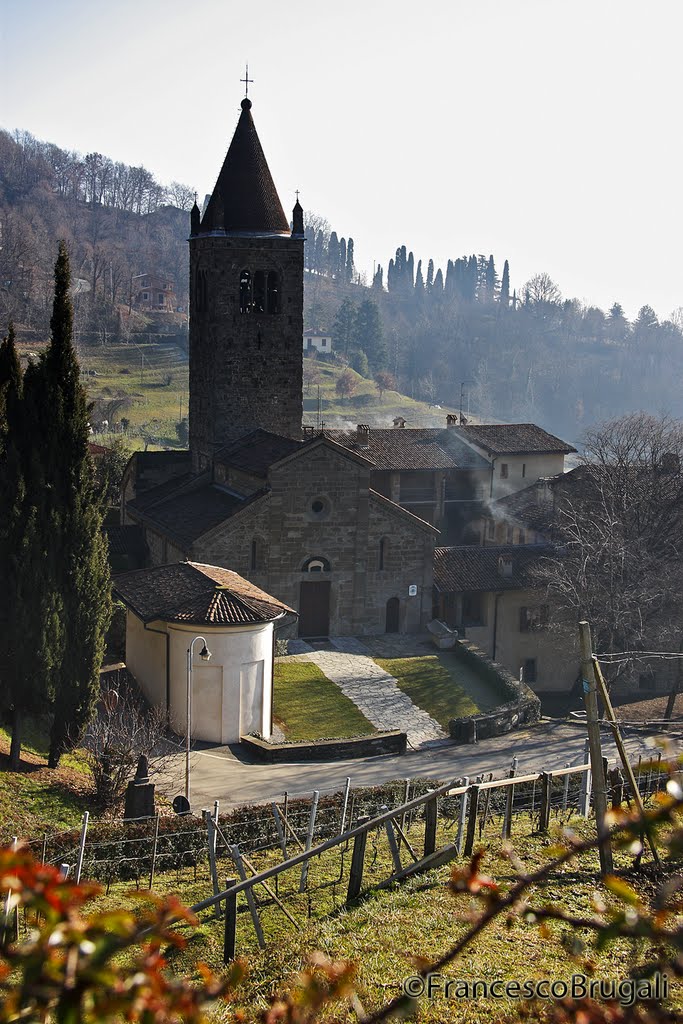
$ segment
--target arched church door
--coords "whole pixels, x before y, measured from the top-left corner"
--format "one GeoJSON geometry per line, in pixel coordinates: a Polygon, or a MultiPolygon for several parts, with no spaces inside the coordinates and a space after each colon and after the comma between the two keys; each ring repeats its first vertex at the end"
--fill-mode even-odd
{"type": "Polygon", "coordinates": [[[400,603],[398,597],[392,597],[387,601],[386,608],[386,633],[395,633],[399,632],[399,619],[400,603]]]}

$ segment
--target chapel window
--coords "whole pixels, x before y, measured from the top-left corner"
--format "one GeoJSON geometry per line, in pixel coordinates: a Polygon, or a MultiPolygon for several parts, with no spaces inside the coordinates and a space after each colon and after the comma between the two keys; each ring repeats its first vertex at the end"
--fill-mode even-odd
{"type": "Polygon", "coordinates": [[[314,573],[323,572],[330,572],[330,564],[328,560],[320,556],[316,556],[307,560],[302,567],[302,572],[314,573]]]}
{"type": "Polygon", "coordinates": [[[388,552],[388,538],[381,538],[379,545],[379,551],[378,566],[379,570],[383,570],[386,568],[386,564],[388,552]]]}

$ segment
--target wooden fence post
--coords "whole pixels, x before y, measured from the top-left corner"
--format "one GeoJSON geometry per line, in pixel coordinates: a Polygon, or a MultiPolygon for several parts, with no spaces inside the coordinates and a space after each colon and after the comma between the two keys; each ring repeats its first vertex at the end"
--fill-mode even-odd
{"type": "MultiPolygon", "coordinates": [[[[261,949],[265,949],[265,942],[253,892],[253,887],[250,886],[244,890],[254,926],[259,946],[261,949]]],[[[230,847],[230,854],[236,866],[241,880],[246,881],[247,877],[238,844],[236,844],[230,847]]]]}
{"type": "MultiPolygon", "coordinates": [[[[507,790],[506,797],[506,802],[502,834],[502,839],[509,839],[511,835],[512,818],[514,794],[514,785],[510,785],[507,790]]],[[[517,756],[513,758],[508,774],[508,778],[514,778],[516,773],[518,762],[517,756]]]]}
{"type": "MultiPolygon", "coordinates": [[[[567,809],[568,803],[569,779],[570,777],[568,773],[564,777],[564,787],[563,792],[562,809],[564,813],[567,809]]],[[[569,768],[571,763],[567,762],[566,761],[565,768],[569,768]]]]}
{"type": "Polygon", "coordinates": [[[436,837],[438,817],[438,797],[435,797],[425,804],[425,827],[423,856],[427,856],[433,854],[436,849],[436,837]]]}
{"type": "Polygon", "coordinates": [[[89,817],[89,812],[85,811],[83,815],[76,872],[76,884],[80,883],[81,879],[84,856],[89,817]]]}
{"type": "Polygon", "coordinates": [[[350,777],[346,777],[341,816],[339,834],[343,834],[345,829],[348,804],[351,780],[350,777]]]}
{"type": "MultiPolygon", "coordinates": [[[[224,935],[223,962],[226,964],[235,958],[236,930],[236,908],[237,894],[233,893],[227,896],[225,902],[224,935]]],[[[232,888],[238,880],[234,878],[227,878],[225,884],[227,889],[232,888]]]]}
{"type": "Polygon", "coordinates": [[[287,860],[287,850],[286,839],[282,825],[279,811],[276,803],[272,802],[271,807],[274,818],[279,841],[283,856],[283,860],[287,860]]]}
{"type": "MultiPolygon", "coordinates": [[[[367,830],[355,836],[354,841],[348,886],[346,903],[350,904],[360,893],[362,886],[363,871],[366,845],[367,841],[367,830]]],[[[369,816],[363,816],[357,820],[357,826],[363,826],[370,820],[369,816]]]]}
{"type": "Polygon", "coordinates": [[[541,799],[539,815],[539,823],[538,830],[541,834],[547,832],[550,820],[551,800],[552,772],[541,772],[541,799]]]}
{"type": "MultiPolygon", "coordinates": [[[[217,837],[216,826],[209,810],[204,810],[203,814],[207,830],[207,839],[209,866],[214,896],[218,894],[220,890],[218,880],[216,862],[216,845],[217,837]]],[[[215,915],[219,917],[221,913],[220,903],[217,903],[214,910],[215,915]]]]}
{"type": "Polygon", "coordinates": [[[624,777],[619,767],[617,766],[609,771],[609,782],[611,789],[611,800],[613,809],[620,809],[622,805],[624,797],[624,777]]]}
{"type": "MultiPolygon", "coordinates": [[[[579,813],[587,819],[590,815],[590,810],[592,779],[590,768],[584,772],[581,787],[579,813]]],[[[589,763],[589,741],[585,740],[583,763],[585,764],[589,763]]]]}
{"type": "MultiPolygon", "coordinates": [[[[465,823],[467,812],[467,807],[468,791],[466,790],[461,796],[461,801],[459,817],[458,830],[456,842],[458,856],[462,856],[465,833],[465,823]]],[[[465,776],[462,780],[461,785],[469,787],[469,777],[465,776]]]]}
{"type": "MultiPolygon", "coordinates": [[[[309,851],[312,845],[320,791],[314,791],[305,845],[305,850],[309,851]]],[[[301,894],[306,890],[309,864],[309,860],[306,860],[302,865],[299,889],[301,894]]]]}
{"type": "MultiPolygon", "coordinates": [[[[384,822],[386,831],[395,872],[400,872],[402,869],[402,865],[395,831],[391,819],[388,819],[384,822]]],[[[383,805],[379,808],[381,813],[386,813],[389,809],[387,805],[383,805]]]]}
{"type": "Polygon", "coordinates": [[[149,889],[152,890],[153,886],[155,871],[158,842],[160,818],[160,812],[157,810],[155,817],[155,825],[150,870],[149,889]]]}
{"type": "Polygon", "coordinates": [[[479,785],[471,785],[468,790],[469,810],[469,815],[467,825],[467,830],[464,849],[464,855],[467,857],[472,854],[475,836],[479,796],[479,785]]]}

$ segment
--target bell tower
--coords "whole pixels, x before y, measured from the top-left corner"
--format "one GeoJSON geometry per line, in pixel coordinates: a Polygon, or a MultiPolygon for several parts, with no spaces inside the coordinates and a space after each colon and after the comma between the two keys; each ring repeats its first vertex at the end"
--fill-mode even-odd
{"type": "Polygon", "coordinates": [[[301,436],[303,396],[302,384],[303,286],[303,211],[297,199],[290,229],[258,138],[251,112],[251,101],[245,97],[233,139],[203,217],[195,203],[190,216],[189,434],[194,472],[207,470],[219,448],[258,427],[294,438],[301,436]]]}

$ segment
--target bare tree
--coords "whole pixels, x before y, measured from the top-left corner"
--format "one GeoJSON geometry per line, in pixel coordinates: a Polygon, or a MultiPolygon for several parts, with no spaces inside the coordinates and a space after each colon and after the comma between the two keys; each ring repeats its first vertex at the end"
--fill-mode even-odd
{"type": "Polygon", "coordinates": [[[555,304],[561,302],[562,296],[559,288],[546,272],[542,272],[535,275],[524,285],[524,293],[528,302],[533,305],[544,304],[555,304]]]}
{"type": "Polygon", "coordinates": [[[179,751],[177,745],[167,737],[167,726],[165,713],[161,708],[149,706],[133,684],[128,682],[119,686],[104,689],[86,733],[83,745],[93,779],[97,804],[101,810],[111,810],[122,803],[128,782],[133,778],[140,755],[144,754],[148,759],[151,777],[162,772],[166,780],[173,777],[179,751]]]}
{"type": "MultiPolygon", "coordinates": [[[[554,556],[544,559],[538,574],[556,610],[555,618],[574,633],[578,619],[584,618],[591,622],[596,649],[602,653],[679,650],[683,601],[683,424],[668,418],[639,414],[606,422],[585,435],[582,466],[555,484],[555,530],[559,548],[554,556]]],[[[636,655],[615,661],[611,678],[616,678],[641,659],[636,655]]]]}
{"type": "Polygon", "coordinates": [[[190,211],[195,200],[195,193],[193,189],[188,186],[176,181],[172,181],[167,191],[167,198],[170,203],[181,210],[186,212],[190,211]]]}
{"type": "Polygon", "coordinates": [[[351,397],[356,391],[358,382],[356,374],[352,371],[348,369],[341,373],[337,380],[335,388],[336,393],[342,401],[351,397]]]}

